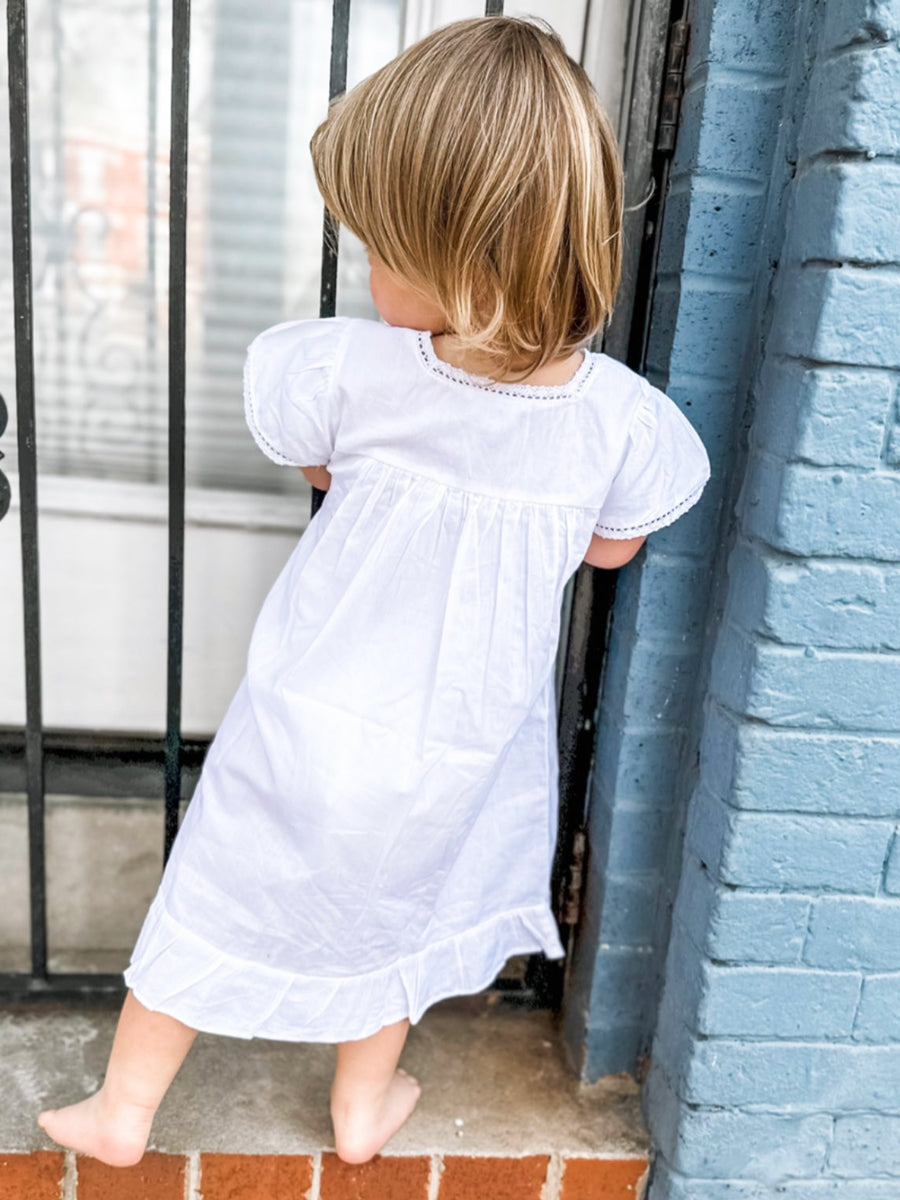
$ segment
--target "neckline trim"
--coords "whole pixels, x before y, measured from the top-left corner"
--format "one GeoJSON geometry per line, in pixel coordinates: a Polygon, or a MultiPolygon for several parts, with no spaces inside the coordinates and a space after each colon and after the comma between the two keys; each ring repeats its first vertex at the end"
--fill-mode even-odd
{"type": "Polygon", "coordinates": [[[541,385],[496,381],[488,377],[473,374],[446,362],[436,354],[430,335],[427,331],[412,330],[422,364],[431,373],[456,383],[486,391],[525,398],[575,397],[582,391],[587,380],[594,370],[598,357],[585,347],[582,361],[573,376],[566,383],[554,385],[541,385]]]}

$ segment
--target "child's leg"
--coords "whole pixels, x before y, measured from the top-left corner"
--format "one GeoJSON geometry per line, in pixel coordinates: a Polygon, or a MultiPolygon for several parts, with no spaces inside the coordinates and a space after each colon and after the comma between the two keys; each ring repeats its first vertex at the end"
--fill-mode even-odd
{"type": "Polygon", "coordinates": [[[365,1163],[380,1150],[411,1114],[421,1090],[417,1080],[396,1067],[411,1023],[404,1019],[366,1038],[339,1044],[337,1048],[337,1066],[331,1092],[331,1110],[337,1155],[348,1163],[365,1163]]]}
{"type": "Polygon", "coordinates": [[[131,1166],[142,1159],[155,1112],[190,1048],[197,1031],[167,1015],[149,1010],[140,1003],[129,989],[120,1014],[103,1084],[99,1091],[81,1102],[56,1110],[46,1110],[39,1115],[38,1122],[48,1135],[59,1144],[93,1156],[112,1166],[131,1166]]]}

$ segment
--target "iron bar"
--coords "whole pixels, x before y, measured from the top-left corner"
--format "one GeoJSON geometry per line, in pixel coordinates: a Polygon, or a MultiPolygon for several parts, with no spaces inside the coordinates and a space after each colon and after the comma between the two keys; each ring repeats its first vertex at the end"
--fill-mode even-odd
{"type": "Polygon", "coordinates": [[[499,15],[503,14],[504,5],[503,0],[486,0],[485,9],[485,16],[499,15]]]}
{"type": "Polygon", "coordinates": [[[122,973],[112,974],[89,972],[55,972],[50,977],[38,978],[22,973],[0,973],[0,995],[5,1010],[12,1003],[44,1000],[55,1001],[84,1001],[93,1002],[107,998],[113,998],[119,1003],[125,990],[122,973]]]}
{"type": "MultiPolygon", "coordinates": [[[[346,90],[349,34],[350,0],[333,0],[329,87],[329,104],[346,90]]],[[[319,317],[330,317],[335,315],[336,305],[338,243],[338,226],[326,208],[324,214],[319,317]]]]}
{"type": "Polygon", "coordinates": [[[152,428],[151,414],[154,410],[158,379],[157,334],[157,175],[158,57],[159,23],[159,0],[149,0],[148,9],[147,146],[146,197],[146,300],[145,323],[145,435],[152,443],[153,454],[146,477],[155,483],[159,477],[159,457],[152,428]]]}
{"type": "MultiPolygon", "coordinates": [[[[46,789],[48,793],[82,798],[119,800],[124,797],[157,802],[164,795],[165,773],[165,737],[45,728],[43,732],[43,756],[46,789]]],[[[0,795],[20,794],[26,790],[25,731],[0,728],[0,795]]],[[[181,752],[182,795],[190,795],[198,777],[210,743],[208,738],[182,739],[181,752]]]]}
{"type": "MultiPolygon", "coordinates": [[[[346,90],[349,37],[350,0],[333,0],[329,86],[329,104],[346,90]]],[[[335,316],[336,309],[339,227],[326,207],[323,216],[323,233],[319,314],[320,318],[335,316]]],[[[324,499],[325,491],[312,486],[310,516],[315,516],[324,499]]]]}
{"type": "Polygon", "coordinates": [[[7,0],[12,243],[16,385],[23,583],[26,702],[25,755],[28,810],[32,976],[44,980],[47,973],[47,942],[43,738],[42,719],[36,437],[33,340],[31,216],[30,201],[30,154],[27,57],[27,0],[7,0]]]}
{"type": "Polygon", "coordinates": [[[169,537],[167,702],[166,730],[164,864],[168,859],[178,828],[181,787],[181,717],[183,650],[183,603],[185,482],[186,254],[190,0],[174,0],[172,18],[172,66],[170,131],[169,283],[168,373],[169,425],[168,533],[169,537]]]}

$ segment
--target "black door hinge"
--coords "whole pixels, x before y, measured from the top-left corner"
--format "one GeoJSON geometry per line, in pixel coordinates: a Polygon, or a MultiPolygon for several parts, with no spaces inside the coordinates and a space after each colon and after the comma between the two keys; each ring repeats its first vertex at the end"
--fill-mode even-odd
{"type": "Polygon", "coordinates": [[[674,146],[684,88],[684,72],[690,25],[686,20],[675,20],[670,27],[666,56],[666,61],[660,117],[657,133],[656,150],[666,154],[672,153],[674,146]]]}
{"type": "Polygon", "coordinates": [[[567,880],[562,909],[562,924],[570,926],[577,925],[580,913],[586,836],[585,830],[581,829],[575,833],[572,846],[572,855],[567,875],[567,880]]]}

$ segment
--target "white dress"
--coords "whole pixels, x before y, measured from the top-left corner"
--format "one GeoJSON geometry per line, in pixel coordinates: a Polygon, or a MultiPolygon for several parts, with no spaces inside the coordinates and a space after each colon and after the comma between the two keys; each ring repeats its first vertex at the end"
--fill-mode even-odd
{"type": "Polygon", "coordinates": [[[284,323],[262,333],[250,346],[245,373],[245,416],[260,449],[279,465],[328,465],[333,483],[262,605],[252,636],[245,674],[216,735],[123,979],[143,1004],[204,1031],[246,1038],[333,1042],[362,1038],[406,1016],[415,1024],[435,1000],[486,988],[510,956],[538,950],[554,960],[565,955],[551,908],[550,881],[558,803],[554,669],[564,585],[585,558],[593,531],[610,538],[632,538],[671,523],[698,499],[709,475],[708,457],[696,432],[669,397],[606,354],[588,353],[571,382],[558,386],[499,385],[449,366],[436,356],[429,335],[364,319],[332,318],[284,323]]]}

